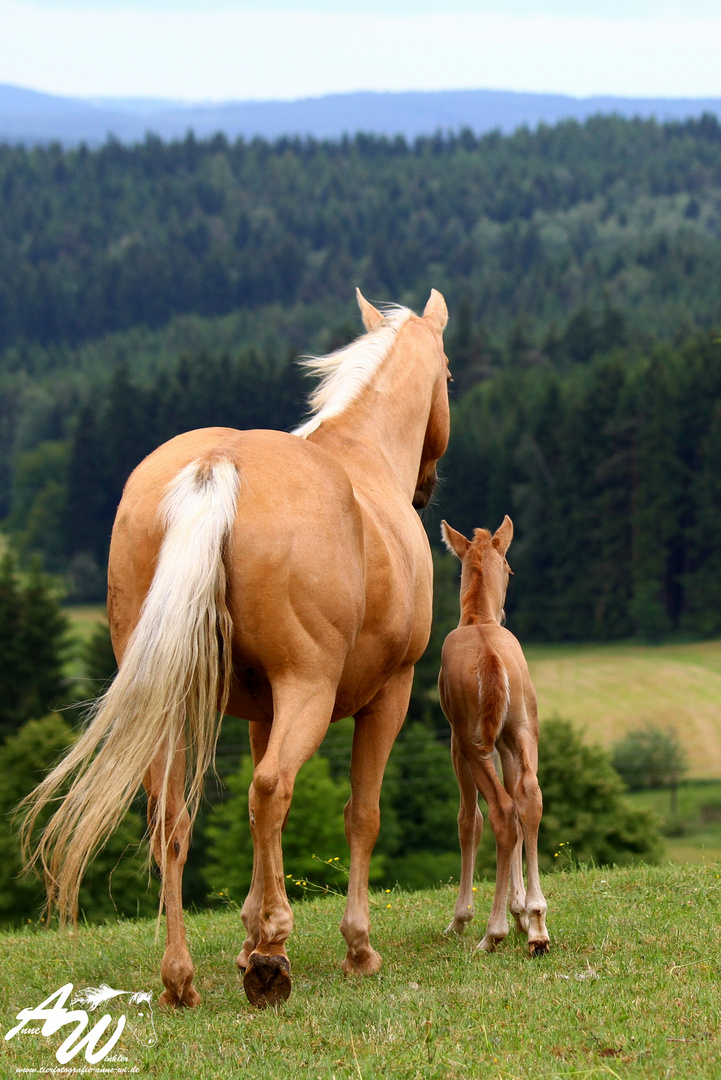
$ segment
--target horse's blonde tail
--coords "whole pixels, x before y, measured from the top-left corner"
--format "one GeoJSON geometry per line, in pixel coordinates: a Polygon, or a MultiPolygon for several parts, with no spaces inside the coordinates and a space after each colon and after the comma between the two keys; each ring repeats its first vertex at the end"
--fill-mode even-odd
{"type": "Polygon", "coordinates": [[[227,701],[232,673],[232,623],[226,601],[225,548],[235,519],[240,481],[234,461],[220,455],[190,463],[169,484],[158,511],[166,529],[152,583],[114,681],[92,708],[88,727],[69,753],[21,805],[27,812],[22,830],[28,866],[43,865],[49,910],[57,906],[61,921],[77,918],[79,884],[90,860],[121,821],[154,759],[165,760],[165,773],[151,825],[151,846],[161,853],[161,872],[164,878],[167,840],[176,822],[166,822],[170,774],[176,752],[186,746],[189,754],[184,804],[193,822],[202,793],[204,775],[213,759],[219,723],[227,701]],[[31,851],[30,836],[39,814],[72,776],[72,784],[31,851]]]}
{"type": "Polygon", "coordinates": [[[472,741],[483,758],[491,756],[506,720],[510,702],[510,689],[507,671],[499,654],[493,648],[482,648],[479,654],[477,665],[478,695],[478,719],[477,730],[472,741]]]}

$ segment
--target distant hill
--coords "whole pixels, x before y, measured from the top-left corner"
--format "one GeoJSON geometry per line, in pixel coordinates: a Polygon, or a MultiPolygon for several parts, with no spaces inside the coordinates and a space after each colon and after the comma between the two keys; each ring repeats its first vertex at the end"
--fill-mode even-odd
{"type": "Polygon", "coordinates": [[[0,83],[0,141],[29,144],[57,141],[69,146],[83,141],[95,146],[111,135],[126,143],[141,140],[149,130],[165,139],[182,138],[191,128],[199,138],[222,132],[229,138],[262,136],[271,140],[284,135],[332,138],[363,131],[386,136],[402,135],[410,139],[423,134],[456,131],[467,127],[479,134],[497,129],[507,134],[524,125],[533,128],[571,118],[581,121],[596,113],[679,121],[706,112],[721,116],[721,98],[695,99],[641,99],[613,97],[574,98],[569,96],[485,90],[426,92],[359,92],[288,101],[257,101],[210,103],[188,103],[141,98],[67,98],[0,83]]]}

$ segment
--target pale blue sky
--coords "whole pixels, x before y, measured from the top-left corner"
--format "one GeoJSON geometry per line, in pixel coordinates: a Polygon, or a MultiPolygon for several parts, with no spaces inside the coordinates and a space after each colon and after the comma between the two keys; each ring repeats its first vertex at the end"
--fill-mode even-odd
{"type": "Polygon", "coordinates": [[[213,9],[237,10],[241,9],[340,12],[355,14],[376,13],[411,16],[434,12],[439,13],[464,11],[474,13],[489,11],[517,15],[538,14],[542,15],[655,16],[668,13],[683,16],[718,15],[719,0],[593,0],[365,0],[361,3],[345,3],[340,0],[200,0],[78,0],[74,4],[64,0],[35,0],[34,7],[57,9],[78,8],[106,10],[124,8],[133,8],[152,12],[195,11],[201,12],[213,9]]]}
{"type": "Polygon", "coordinates": [[[49,0],[0,0],[0,81],[57,93],[85,96],[147,96],[206,101],[292,98],[358,90],[423,90],[483,88],[567,93],[581,97],[600,94],[643,97],[721,97],[721,0],[509,0],[364,0],[362,5],[326,0],[49,0]]]}

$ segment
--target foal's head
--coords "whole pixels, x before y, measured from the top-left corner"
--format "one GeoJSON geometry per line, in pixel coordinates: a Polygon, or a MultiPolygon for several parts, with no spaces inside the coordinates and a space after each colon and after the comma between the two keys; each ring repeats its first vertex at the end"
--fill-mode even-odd
{"type": "Polygon", "coordinates": [[[500,527],[493,536],[487,529],[475,529],[472,542],[442,521],[442,537],[448,549],[458,556],[462,564],[461,589],[461,623],[470,623],[492,619],[500,623],[504,621],[504,605],[509,576],[512,572],[505,556],[513,536],[513,525],[511,519],[506,515],[500,527]]]}

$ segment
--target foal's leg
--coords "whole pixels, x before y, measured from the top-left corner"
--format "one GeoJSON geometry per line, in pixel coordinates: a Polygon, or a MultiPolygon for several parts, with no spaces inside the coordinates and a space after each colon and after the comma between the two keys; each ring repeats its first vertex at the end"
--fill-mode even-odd
{"type": "Polygon", "coordinates": [[[290,995],[290,966],[285,947],[293,925],[293,917],[285,889],[281,836],[290,805],[295,781],[299,769],[318,748],[328,727],[335,700],[335,684],[306,683],[288,671],[283,680],[273,682],[274,718],[266,751],[255,770],[249,798],[251,829],[258,859],[256,872],[262,876],[262,901],[258,919],[258,941],[248,957],[243,986],[251,1003],[260,1007],[279,1003],[290,995]]]}
{"type": "Polygon", "coordinates": [[[368,895],[369,862],[380,826],[379,796],[385,768],[394,742],[406,716],[413,677],[413,668],[392,677],[370,703],[356,714],[351,763],[351,796],[345,808],[345,832],[350,848],[350,870],[346,908],[339,928],[349,948],[342,966],[344,973],[373,974],[381,968],[381,957],[372,947],[369,940],[370,922],[368,895]]]}
{"type": "Polygon", "coordinates": [[[538,831],[542,814],[542,797],[537,778],[538,749],[536,740],[526,728],[508,733],[509,748],[517,759],[519,777],[516,783],[513,796],[521,821],[526,852],[527,886],[525,904],[528,920],[528,946],[531,956],[547,952],[549,948],[549,937],[545,921],[547,904],[540,885],[537,845],[538,831]]]}
{"type": "MultiPolygon", "coordinates": [[[[189,845],[190,821],[184,800],[185,764],[185,746],[176,750],[170,771],[164,818],[166,853],[166,863],[164,879],[164,902],[166,914],[166,943],[161,968],[161,976],[166,989],[159,999],[159,1005],[196,1007],[202,999],[192,984],[194,969],[186,943],[182,899],[182,878],[189,845]]],[[[157,822],[160,792],[166,765],[166,754],[160,754],[152,764],[143,782],[148,795],[148,816],[153,846],[153,853],[158,865],[162,865],[161,832],[157,822]]]]}
{"type": "Polygon", "coordinates": [[[451,756],[456,774],[460,792],[460,805],[458,817],[458,831],[461,854],[461,871],[458,895],[453,918],[444,932],[462,934],[474,915],[473,882],[476,855],[483,828],[483,819],[478,803],[478,792],[468,763],[462,753],[455,732],[451,741],[451,756]]]}
{"type": "MultiPolygon", "coordinates": [[[[517,931],[524,934],[528,934],[528,916],[526,910],[526,891],[524,882],[522,857],[523,847],[523,832],[519,830],[518,837],[511,861],[511,876],[509,906],[515,922],[517,931]]],[[[514,798],[519,775],[515,756],[504,746],[498,746],[502,766],[504,786],[509,795],[514,798]]]]}
{"type": "MultiPolygon", "coordinates": [[[[251,885],[241,912],[241,917],[246,929],[246,939],[236,961],[239,968],[244,971],[248,964],[249,957],[257,945],[260,938],[260,927],[259,922],[263,896],[263,883],[262,864],[254,843],[253,868],[251,885]]],[[[249,738],[253,763],[256,768],[261,761],[266,751],[270,735],[271,726],[270,722],[249,722],[249,738]]]]}
{"type": "Polygon", "coordinates": [[[489,820],[495,836],[497,862],[494,901],[484,937],[477,948],[487,952],[493,952],[497,945],[508,935],[507,903],[509,876],[513,854],[519,835],[516,811],[513,801],[501,784],[491,758],[479,758],[473,755],[473,747],[464,747],[468,752],[468,761],[476,786],[489,806],[489,820]]]}

